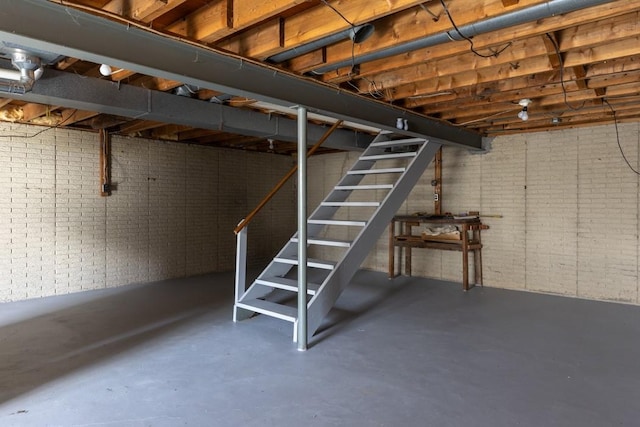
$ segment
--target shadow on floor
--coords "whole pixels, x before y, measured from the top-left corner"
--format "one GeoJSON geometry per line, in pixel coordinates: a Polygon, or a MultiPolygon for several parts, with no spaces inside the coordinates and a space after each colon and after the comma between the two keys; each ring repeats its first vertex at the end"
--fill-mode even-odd
{"type": "MultiPolygon", "coordinates": [[[[220,283],[219,274],[213,282],[212,276],[201,276],[175,281],[170,280],[96,292],[96,298],[76,304],[0,327],[0,404],[74,371],[84,368],[137,347],[143,346],[204,316],[222,308],[230,313],[233,291],[233,277],[228,283],[220,283]]],[[[60,297],[53,297],[42,300],[18,302],[49,307],[52,300],[60,297]]]]}
{"type": "Polygon", "coordinates": [[[400,277],[380,283],[380,273],[361,269],[354,277],[349,285],[341,295],[316,332],[310,339],[309,346],[313,347],[341,330],[351,322],[364,314],[372,311],[378,306],[384,302],[388,304],[393,297],[416,280],[410,277],[400,277]]]}

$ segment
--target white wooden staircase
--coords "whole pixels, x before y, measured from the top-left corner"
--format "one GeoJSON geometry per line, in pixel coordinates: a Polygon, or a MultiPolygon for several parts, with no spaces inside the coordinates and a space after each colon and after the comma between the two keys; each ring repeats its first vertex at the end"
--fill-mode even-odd
{"type": "MultiPolygon", "coordinates": [[[[441,146],[421,138],[395,139],[393,134],[385,133],[378,136],[369,146],[346,174],[320,204],[308,219],[308,246],[330,247],[340,253],[334,261],[309,258],[307,264],[309,282],[307,286],[308,334],[312,335],[320,326],[322,321],[359,268],[441,146]],[[365,218],[353,219],[344,214],[344,210],[351,208],[372,212],[365,218]],[[327,234],[340,235],[341,239],[325,237],[327,234]],[[366,201],[361,201],[363,193],[367,195],[366,201]],[[382,196],[380,200],[374,200],[376,195],[382,196]],[[346,240],[344,236],[356,236],[346,240]]],[[[298,284],[296,279],[298,239],[295,234],[247,290],[236,290],[236,299],[234,309],[234,321],[242,320],[258,313],[293,323],[293,340],[297,338],[297,300],[298,284]]]]}

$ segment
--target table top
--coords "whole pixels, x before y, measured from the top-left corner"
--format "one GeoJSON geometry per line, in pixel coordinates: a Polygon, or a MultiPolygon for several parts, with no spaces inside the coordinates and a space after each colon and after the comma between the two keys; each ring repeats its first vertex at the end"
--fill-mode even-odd
{"type": "Polygon", "coordinates": [[[436,223],[459,224],[480,224],[481,222],[478,217],[461,217],[438,215],[396,215],[393,219],[394,221],[407,222],[436,223]]]}

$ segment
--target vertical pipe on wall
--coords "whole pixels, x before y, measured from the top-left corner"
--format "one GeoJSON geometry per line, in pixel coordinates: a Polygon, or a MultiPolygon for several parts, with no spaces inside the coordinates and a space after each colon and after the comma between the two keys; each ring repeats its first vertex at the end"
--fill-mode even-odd
{"type": "Polygon", "coordinates": [[[99,161],[100,165],[100,195],[104,197],[112,195],[111,194],[111,139],[109,133],[104,129],[99,130],[100,148],[100,157],[99,161]]]}
{"type": "Polygon", "coordinates": [[[298,148],[297,152],[298,160],[298,309],[297,332],[297,347],[299,351],[305,351],[307,348],[307,158],[306,154],[307,138],[307,111],[305,107],[298,107],[298,148]]]}
{"type": "Polygon", "coordinates": [[[435,160],[435,176],[434,183],[435,181],[434,196],[434,215],[441,215],[442,213],[441,205],[442,193],[442,146],[436,153],[435,160]]]}

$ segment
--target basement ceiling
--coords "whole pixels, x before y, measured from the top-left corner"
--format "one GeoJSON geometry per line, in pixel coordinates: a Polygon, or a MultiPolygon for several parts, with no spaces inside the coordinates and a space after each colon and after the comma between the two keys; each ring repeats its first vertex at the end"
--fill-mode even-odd
{"type": "MultiPolygon", "coordinates": [[[[620,121],[640,120],[640,0],[595,1],[583,0],[446,0],[420,1],[398,0],[276,0],[257,2],[253,0],[51,0],[60,7],[90,13],[103,19],[148,29],[161,36],[244,57],[299,76],[301,80],[315,80],[340,91],[397,107],[412,117],[420,116],[453,129],[467,130],[474,135],[488,136],[609,123],[615,118],[620,121]],[[374,25],[373,35],[358,44],[346,37],[353,26],[374,25]],[[528,118],[522,121],[524,104],[528,118]]],[[[178,123],[168,115],[153,120],[60,105],[37,102],[12,94],[1,94],[0,120],[86,129],[108,129],[111,133],[288,154],[296,151],[294,142],[178,123]]],[[[45,67],[44,73],[67,73],[155,91],[161,91],[211,104],[293,118],[295,111],[241,94],[216,91],[181,81],[113,66],[109,77],[99,73],[102,64],[66,56],[45,67]]],[[[373,127],[346,123],[343,127],[373,134],[373,127]]],[[[325,119],[321,115],[312,119],[320,125],[325,119]]],[[[110,40],[102,40],[107,51],[110,40]]]]}

